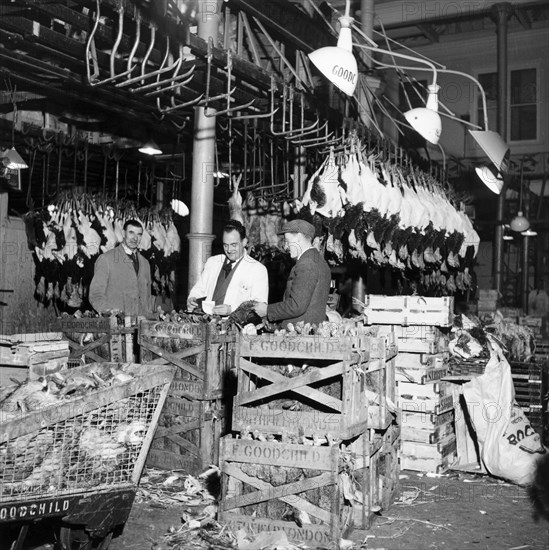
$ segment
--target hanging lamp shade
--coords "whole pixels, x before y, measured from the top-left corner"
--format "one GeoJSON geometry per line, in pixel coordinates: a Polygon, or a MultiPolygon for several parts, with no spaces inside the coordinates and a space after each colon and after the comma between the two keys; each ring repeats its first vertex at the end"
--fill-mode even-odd
{"type": "Polygon", "coordinates": [[[500,194],[504,183],[503,179],[499,173],[491,166],[484,166],[475,168],[475,171],[480,180],[494,193],[498,195],[500,194]]]}
{"type": "Polygon", "coordinates": [[[508,173],[509,165],[510,149],[498,133],[488,130],[468,130],[477,143],[496,167],[499,172],[504,173],[508,173]]]}
{"type": "Polygon", "coordinates": [[[149,155],[157,155],[162,154],[162,151],[155,142],[151,138],[146,144],[139,148],[139,152],[149,155]]]}
{"type": "Polygon", "coordinates": [[[308,57],[318,70],[331,82],[338,88],[347,95],[352,96],[358,83],[358,71],[357,62],[352,52],[352,36],[350,26],[354,18],[344,16],[339,18],[341,26],[338,39],[337,46],[324,47],[310,53],[308,57]]]}
{"type": "Polygon", "coordinates": [[[428,94],[426,106],[412,109],[403,114],[412,128],[431,144],[437,145],[441,135],[442,124],[440,116],[438,113],[438,91],[440,87],[436,84],[432,84],[428,86],[428,94]]]}
{"type": "Polygon", "coordinates": [[[183,217],[187,216],[189,214],[189,210],[187,206],[184,202],[177,199],[172,199],[171,204],[171,206],[175,213],[183,217]]]}
{"type": "Polygon", "coordinates": [[[510,223],[510,227],[513,231],[518,232],[523,232],[529,229],[530,223],[526,217],[524,216],[522,211],[519,211],[516,216],[512,219],[510,223]]]}
{"type": "Polygon", "coordinates": [[[7,168],[13,170],[27,169],[28,165],[16,150],[13,146],[11,149],[8,149],[1,154],[2,158],[3,156],[2,161],[7,168]]]}

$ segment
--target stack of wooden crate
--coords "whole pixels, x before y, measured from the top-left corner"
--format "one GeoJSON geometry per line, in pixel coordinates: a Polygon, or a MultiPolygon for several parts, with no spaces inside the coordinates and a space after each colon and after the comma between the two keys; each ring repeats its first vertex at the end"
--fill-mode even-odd
{"type": "Polygon", "coordinates": [[[364,316],[370,325],[375,325],[379,334],[395,333],[399,352],[396,359],[396,393],[397,405],[401,412],[401,435],[400,468],[429,472],[441,472],[448,468],[455,459],[456,449],[453,385],[442,380],[449,374],[448,336],[446,332],[453,320],[453,298],[427,298],[415,296],[367,296],[364,316]]]}
{"type": "Polygon", "coordinates": [[[0,346],[0,386],[10,384],[15,380],[36,379],[66,369],[68,365],[69,351],[68,343],[62,339],[62,334],[58,332],[50,332],[46,333],[31,333],[8,335],[3,335],[0,339],[4,345],[0,346]]]}
{"type": "Polygon", "coordinates": [[[351,529],[368,529],[375,513],[388,506],[398,483],[398,448],[400,433],[398,422],[391,405],[394,400],[394,358],[397,350],[390,337],[370,338],[364,336],[332,338],[309,336],[270,335],[250,336],[241,335],[237,349],[238,386],[233,408],[233,430],[239,435],[222,438],[220,465],[222,476],[222,496],[219,507],[219,520],[232,527],[260,531],[284,530],[291,541],[304,542],[318,547],[331,546],[351,529]]]}
{"type": "Polygon", "coordinates": [[[498,292],[497,290],[485,289],[479,289],[478,314],[480,317],[488,315],[495,313],[497,308],[498,292]]]}
{"type": "Polygon", "coordinates": [[[219,331],[215,325],[204,322],[185,322],[141,321],[139,328],[139,342],[141,349],[141,362],[149,364],[171,364],[178,367],[163,409],[147,461],[147,466],[170,470],[177,469],[192,475],[198,475],[211,465],[218,463],[220,438],[228,429],[228,412],[233,392],[230,371],[234,364],[236,333],[219,331]]]}

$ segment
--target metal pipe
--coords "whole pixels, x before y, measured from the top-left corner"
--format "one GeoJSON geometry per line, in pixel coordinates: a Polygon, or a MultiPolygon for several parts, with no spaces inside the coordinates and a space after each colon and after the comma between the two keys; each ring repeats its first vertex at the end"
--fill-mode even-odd
{"type": "MultiPolygon", "coordinates": [[[[492,6],[492,14],[497,26],[497,65],[498,81],[497,126],[498,133],[506,140],[507,132],[507,115],[508,97],[507,90],[508,54],[507,50],[508,28],[508,21],[514,10],[510,3],[500,3],[492,6]]],[[[497,204],[497,223],[495,232],[494,245],[493,284],[500,295],[503,289],[504,261],[503,246],[505,204],[506,189],[509,183],[509,176],[504,176],[504,183],[497,204]]]]}
{"type": "Polygon", "coordinates": [[[528,261],[529,257],[529,252],[530,236],[523,236],[523,246],[522,250],[523,254],[522,261],[521,277],[522,287],[522,297],[521,302],[522,308],[525,314],[528,314],[528,305],[529,283],[529,265],[528,261]]]}
{"type": "MultiPolygon", "coordinates": [[[[188,286],[189,291],[200,276],[204,263],[211,255],[211,247],[214,237],[212,233],[213,225],[214,174],[215,160],[216,116],[205,117],[205,107],[195,107],[195,122],[193,142],[192,193],[190,215],[190,231],[187,237],[189,241],[188,286]]],[[[197,17],[198,25],[198,36],[207,41],[211,40],[217,44],[218,34],[219,14],[216,4],[208,0],[199,0],[197,17]]],[[[215,110],[209,107],[210,113],[215,110]]]]}
{"type": "MultiPolygon", "coordinates": [[[[361,0],[361,4],[360,8],[361,12],[361,29],[366,37],[371,38],[373,37],[374,19],[374,0],[361,0]]],[[[370,58],[365,60],[366,65],[370,68],[372,67],[370,58]]]]}

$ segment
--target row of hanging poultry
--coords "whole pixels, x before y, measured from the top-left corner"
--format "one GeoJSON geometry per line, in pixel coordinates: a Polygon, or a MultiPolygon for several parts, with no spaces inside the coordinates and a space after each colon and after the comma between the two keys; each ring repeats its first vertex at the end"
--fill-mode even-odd
{"type": "Polygon", "coordinates": [[[446,294],[471,287],[470,266],[478,251],[480,239],[469,218],[461,208],[455,206],[449,196],[450,188],[445,188],[431,176],[422,171],[409,169],[387,162],[373,155],[366,156],[357,148],[337,157],[332,151],[316,172],[309,178],[306,191],[297,207],[301,216],[312,215],[314,220],[328,230],[327,251],[337,263],[343,263],[348,255],[366,262],[391,266],[396,269],[421,273],[416,279],[426,288],[435,288],[446,294]]]}
{"type": "Polygon", "coordinates": [[[181,242],[170,211],[157,212],[144,209],[137,211],[133,204],[106,200],[92,196],[83,195],[62,197],[46,209],[28,212],[24,218],[29,246],[34,252],[35,267],[36,297],[43,304],[55,303],[61,307],[78,308],[86,305],[87,294],[97,256],[121,243],[124,237],[123,226],[128,219],[136,219],[143,224],[144,230],[139,249],[150,262],[153,281],[153,294],[173,295],[175,287],[175,271],[180,254],[181,242]]]}

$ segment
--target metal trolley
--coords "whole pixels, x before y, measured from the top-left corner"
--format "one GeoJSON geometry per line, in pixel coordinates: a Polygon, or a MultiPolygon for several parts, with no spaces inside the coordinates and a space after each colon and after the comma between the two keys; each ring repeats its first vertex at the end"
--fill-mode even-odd
{"type": "MultiPolygon", "coordinates": [[[[7,543],[4,534],[0,539],[11,550],[23,550],[28,535],[46,524],[55,528],[57,545],[64,550],[105,550],[109,545],[114,532],[122,529],[129,516],[150,445],[174,374],[174,366],[105,363],[98,365],[105,369],[115,368],[126,375],[122,380],[72,399],[9,419],[0,417],[0,532],[15,532],[12,542],[7,543]]],[[[70,371],[88,375],[98,366],[87,365],[70,371]]]]}

